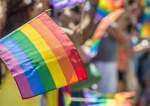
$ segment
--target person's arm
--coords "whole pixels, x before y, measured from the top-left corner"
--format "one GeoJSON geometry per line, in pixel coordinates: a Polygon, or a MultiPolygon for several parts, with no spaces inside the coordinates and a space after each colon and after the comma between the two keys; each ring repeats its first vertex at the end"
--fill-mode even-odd
{"type": "MultiPolygon", "coordinates": [[[[112,24],[108,30],[111,34],[110,35],[115,38],[117,42],[121,44],[125,44],[129,43],[130,39],[129,38],[130,35],[126,35],[128,34],[132,34],[126,29],[128,29],[130,24],[133,25],[132,17],[130,17],[131,14],[125,9],[124,13],[113,23],[112,24]]],[[[132,27],[129,29],[132,30],[132,27]]]]}
{"type": "Polygon", "coordinates": [[[127,36],[127,34],[126,36],[123,30],[122,31],[120,25],[116,24],[118,23],[113,23],[108,29],[108,31],[109,35],[115,39],[119,44],[124,45],[128,44],[129,38],[127,36]]]}
{"type": "MultiPolygon", "coordinates": [[[[90,0],[89,2],[91,7],[89,11],[84,11],[84,9],[82,11],[82,15],[80,23],[81,23],[81,29],[83,30],[89,27],[92,27],[90,26],[94,24],[93,20],[94,21],[96,11],[97,3],[99,1],[95,0],[90,0]]],[[[82,7],[84,8],[86,7],[82,7]]]]}
{"type": "Polygon", "coordinates": [[[148,40],[143,40],[143,41],[134,47],[133,50],[134,53],[139,53],[147,51],[150,51],[150,44],[148,40]]]}
{"type": "Polygon", "coordinates": [[[28,11],[29,11],[29,13],[30,19],[31,19],[38,15],[42,12],[48,9],[49,9],[50,3],[50,1],[48,0],[39,0],[35,1],[33,5],[30,7],[28,11]]]}
{"type": "Polygon", "coordinates": [[[94,21],[95,20],[95,16],[97,5],[98,0],[89,0],[91,7],[89,11],[84,11],[83,7],[84,8],[83,6],[82,10],[81,14],[82,13],[80,22],[78,26],[76,27],[75,32],[77,36],[78,34],[78,37],[76,37],[82,39],[80,44],[86,43],[84,42],[88,39],[90,39],[88,38],[92,36],[94,31],[95,31],[96,25],[94,21]]]}

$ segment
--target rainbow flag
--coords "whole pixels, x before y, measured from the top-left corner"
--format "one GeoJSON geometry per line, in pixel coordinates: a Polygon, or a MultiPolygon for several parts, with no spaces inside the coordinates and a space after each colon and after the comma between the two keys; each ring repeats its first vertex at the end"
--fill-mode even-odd
{"type": "Polygon", "coordinates": [[[117,10],[109,14],[108,16],[104,17],[98,25],[95,32],[94,33],[91,39],[88,40],[82,47],[82,48],[87,56],[88,58],[92,58],[96,56],[98,52],[98,49],[100,45],[101,40],[104,36],[104,34],[109,26],[124,13],[124,9],[120,8],[122,9],[117,9],[117,10]]]}
{"type": "Polygon", "coordinates": [[[126,92],[113,94],[105,95],[98,95],[93,92],[91,92],[87,91],[89,92],[84,92],[85,101],[86,101],[84,105],[85,106],[132,106],[132,103],[130,99],[131,98],[135,96],[135,93],[133,92],[126,92]]]}
{"type": "Polygon", "coordinates": [[[63,9],[69,7],[73,7],[82,3],[86,1],[84,0],[52,0],[52,4],[54,7],[54,8],[58,10],[63,9]]]}
{"type": "Polygon", "coordinates": [[[1,39],[0,42],[0,58],[2,59],[9,69],[17,84],[19,88],[22,98],[28,98],[45,93],[45,92],[66,86],[79,81],[87,79],[87,77],[84,65],[74,45],[66,35],[54,22],[46,13],[42,13],[42,14],[38,16],[29,22],[14,31],[7,36],[1,39]]]}
{"type": "Polygon", "coordinates": [[[141,20],[141,29],[140,27],[141,38],[149,38],[150,36],[150,29],[149,31],[150,27],[150,8],[146,8],[143,16],[141,20]]]}
{"type": "Polygon", "coordinates": [[[141,37],[144,38],[150,38],[150,22],[146,22],[148,23],[144,23],[142,28],[141,31],[141,37]]]}
{"type": "Polygon", "coordinates": [[[112,12],[118,9],[123,7],[125,2],[125,0],[116,0],[118,1],[114,0],[98,0],[98,4],[96,12],[96,21],[98,21],[105,17],[112,12]]]}
{"type": "Polygon", "coordinates": [[[146,8],[142,17],[141,18],[141,23],[147,22],[150,21],[150,8],[146,8]]]}
{"type": "Polygon", "coordinates": [[[149,8],[150,4],[150,0],[141,0],[142,5],[144,6],[148,6],[149,8]]]}

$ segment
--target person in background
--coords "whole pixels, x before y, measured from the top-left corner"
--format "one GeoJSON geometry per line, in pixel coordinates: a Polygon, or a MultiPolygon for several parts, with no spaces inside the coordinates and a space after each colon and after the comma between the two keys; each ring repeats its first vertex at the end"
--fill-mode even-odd
{"type": "Polygon", "coordinates": [[[138,43],[139,39],[139,34],[137,30],[136,29],[136,28],[138,21],[139,18],[141,13],[141,5],[139,4],[139,0],[131,0],[127,5],[128,16],[130,16],[130,22],[129,20],[128,25],[126,29],[125,28],[125,33],[126,31],[127,35],[129,35],[129,44],[128,48],[124,48],[128,51],[128,64],[126,68],[126,72],[124,73],[126,85],[126,90],[129,91],[138,91],[139,87],[139,86],[136,74],[135,60],[135,56],[133,55],[135,55],[133,51],[133,47],[138,43]]]}
{"type": "Polygon", "coordinates": [[[78,48],[79,47],[90,37],[91,37],[93,32],[94,32],[95,26],[96,26],[94,22],[94,18],[96,10],[97,4],[97,0],[87,0],[85,3],[80,5],[73,8],[69,8],[65,9],[64,10],[60,15],[59,20],[59,24],[63,27],[68,29],[72,31],[72,33],[68,33],[68,34],[71,39],[75,44],[78,48]]]}
{"type": "Polygon", "coordinates": [[[128,16],[126,12],[124,12],[122,16],[115,22],[109,27],[104,36],[99,47],[98,55],[95,57],[93,61],[94,61],[102,76],[101,80],[98,84],[99,88],[99,91],[103,93],[113,93],[117,92],[118,78],[117,66],[118,50],[118,45],[122,45],[127,44],[128,46],[128,39],[123,30],[126,25],[126,17],[128,16]]]}

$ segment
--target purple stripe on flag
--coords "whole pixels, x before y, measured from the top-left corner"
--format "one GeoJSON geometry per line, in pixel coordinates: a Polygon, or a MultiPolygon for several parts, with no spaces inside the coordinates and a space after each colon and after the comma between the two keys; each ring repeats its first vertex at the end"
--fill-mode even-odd
{"type": "Polygon", "coordinates": [[[23,72],[22,68],[20,66],[16,60],[6,47],[5,47],[2,45],[0,45],[0,56],[5,63],[8,67],[11,73],[14,77],[19,88],[23,98],[27,98],[32,96],[32,91],[27,79],[24,73],[23,72]],[[16,75],[19,74],[19,76],[16,75]],[[18,74],[13,74],[16,73],[18,74]]]}

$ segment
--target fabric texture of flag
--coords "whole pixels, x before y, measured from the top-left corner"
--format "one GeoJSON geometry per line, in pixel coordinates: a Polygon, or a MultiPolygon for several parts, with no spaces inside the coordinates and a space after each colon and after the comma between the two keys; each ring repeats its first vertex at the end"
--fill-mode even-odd
{"type": "Polygon", "coordinates": [[[73,7],[80,4],[85,2],[85,0],[52,0],[52,4],[54,7],[54,8],[58,10],[59,8],[59,10],[62,9],[66,8],[67,7],[73,7]]]}
{"type": "Polygon", "coordinates": [[[87,77],[84,65],[74,45],[64,32],[62,31],[46,13],[42,13],[42,14],[38,16],[24,25],[19,28],[0,40],[0,57],[7,66],[11,72],[11,73],[14,78],[15,79],[20,91],[22,98],[29,98],[34,96],[39,95],[48,91],[63,87],[82,80],[85,80],[87,77]]]}
{"type": "Polygon", "coordinates": [[[96,12],[96,21],[100,21],[101,19],[105,17],[112,12],[118,9],[123,7],[125,3],[125,0],[98,0],[98,4],[96,12]]]}
{"type": "Polygon", "coordinates": [[[18,90],[17,86],[11,74],[10,73],[10,72],[7,68],[3,67],[3,71],[4,69],[6,73],[5,74],[5,78],[3,82],[3,84],[0,88],[0,96],[1,94],[0,99],[0,106],[40,106],[40,104],[41,96],[37,96],[33,98],[31,98],[27,100],[23,100],[20,98],[20,94],[18,90]]]}

